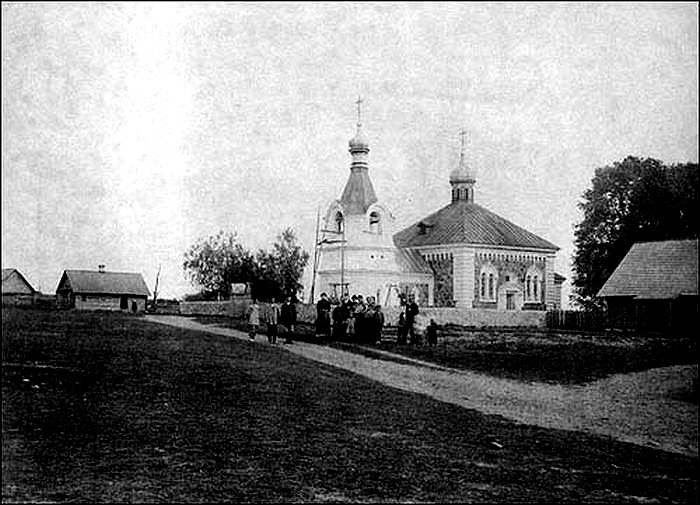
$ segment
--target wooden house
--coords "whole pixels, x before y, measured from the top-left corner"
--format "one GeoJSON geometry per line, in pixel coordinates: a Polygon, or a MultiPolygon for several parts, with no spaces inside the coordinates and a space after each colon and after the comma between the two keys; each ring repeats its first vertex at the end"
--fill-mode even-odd
{"type": "Polygon", "coordinates": [[[2,269],[2,305],[25,305],[30,306],[34,304],[36,297],[38,293],[18,270],[13,268],[2,269]]]}
{"type": "Polygon", "coordinates": [[[84,310],[107,310],[135,312],[144,312],[149,292],[141,273],[107,272],[101,264],[98,271],[82,270],[65,270],[62,276],[56,291],[56,299],[58,308],[74,308],[84,310]]]}
{"type": "Polygon", "coordinates": [[[698,321],[698,239],[635,243],[603,286],[597,296],[606,299],[608,309],[609,325],[619,328],[640,328],[659,331],[674,330],[685,330],[694,331],[698,321]]]}

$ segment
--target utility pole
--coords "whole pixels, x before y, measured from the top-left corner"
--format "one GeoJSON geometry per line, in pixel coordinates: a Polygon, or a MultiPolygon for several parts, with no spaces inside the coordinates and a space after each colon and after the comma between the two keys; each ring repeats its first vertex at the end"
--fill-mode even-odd
{"type": "Polygon", "coordinates": [[[159,264],[159,266],[155,282],[154,293],[153,304],[154,302],[154,309],[157,304],[157,295],[159,284],[159,278],[161,270],[161,264],[159,264]]]}
{"type": "Polygon", "coordinates": [[[319,239],[320,217],[320,208],[317,208],[317,219],[315,237],[315,242],[314,257],[312,278],[312,282],[310,292],[310,298],[309,303],[312,304],[314,303],[315,281],[317,269],[318,261],[319,239]]]}

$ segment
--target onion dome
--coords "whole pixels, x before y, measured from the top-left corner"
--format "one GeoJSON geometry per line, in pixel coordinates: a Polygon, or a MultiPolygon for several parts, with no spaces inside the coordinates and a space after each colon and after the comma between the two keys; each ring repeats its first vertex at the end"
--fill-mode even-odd
{"type": "Polygon", "coordinates": [[[349,147],[351,152],[356,151],[369,151],[369,143],[367,137],[362,129],[362,125],[358,121],[357,126],[357,130],[355,136],[349,140],[349,147]]]}

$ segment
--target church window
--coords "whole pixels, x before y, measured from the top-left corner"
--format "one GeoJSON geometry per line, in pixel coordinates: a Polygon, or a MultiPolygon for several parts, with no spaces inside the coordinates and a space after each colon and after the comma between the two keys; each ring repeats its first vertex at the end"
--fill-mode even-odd
{"type": "Polygon", "coordinates": [[[344,230],[344,218],[342,213],[341,212],[337,212],[335,216],[336,226],[336,231],[341,234],[344,230]]]}
{"type": "Polygon", "coordinates": [[[372,211],[369,216],[369,229],[371,233],[381,234],[380,219],[380,215],[377,211],[372,211]]]}
{"type": "Polygon", "coordinates": [[[532,295],[532,293],[531,276],[529,274],[526,279],[526,299],[530,299],[532,295]]]}
{"type": "Polygon", "coordinates": [[[480,300],[490,302],[495,301],[495,282],[498,278],[497,268],[491,263],[487,263],[481,266],[479,279],[480,281],[480,300]]]}
{"type": "Polygon", "coordinates": [[[528,302],[539,302],[541,297],[541,288],[540,279],[542,279],[542,273],[534,264],[526,271],[526,278],[525,301],[528,302]]]}

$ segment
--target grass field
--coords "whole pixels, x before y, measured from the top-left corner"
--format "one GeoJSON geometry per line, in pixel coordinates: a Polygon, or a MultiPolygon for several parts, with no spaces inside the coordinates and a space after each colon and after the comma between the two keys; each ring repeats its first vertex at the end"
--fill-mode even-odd
{"type": "Polygon", "coordinates": [[[154,324],[121,314],[42,311],[2,309],[3,396],[3,501],[329,501],[624,502],[647,501],[691,503],[698,501],[697,459],[576,433],[525,426],[383,386],[359,376],[309,361],[277,348],[154,324]]]}

